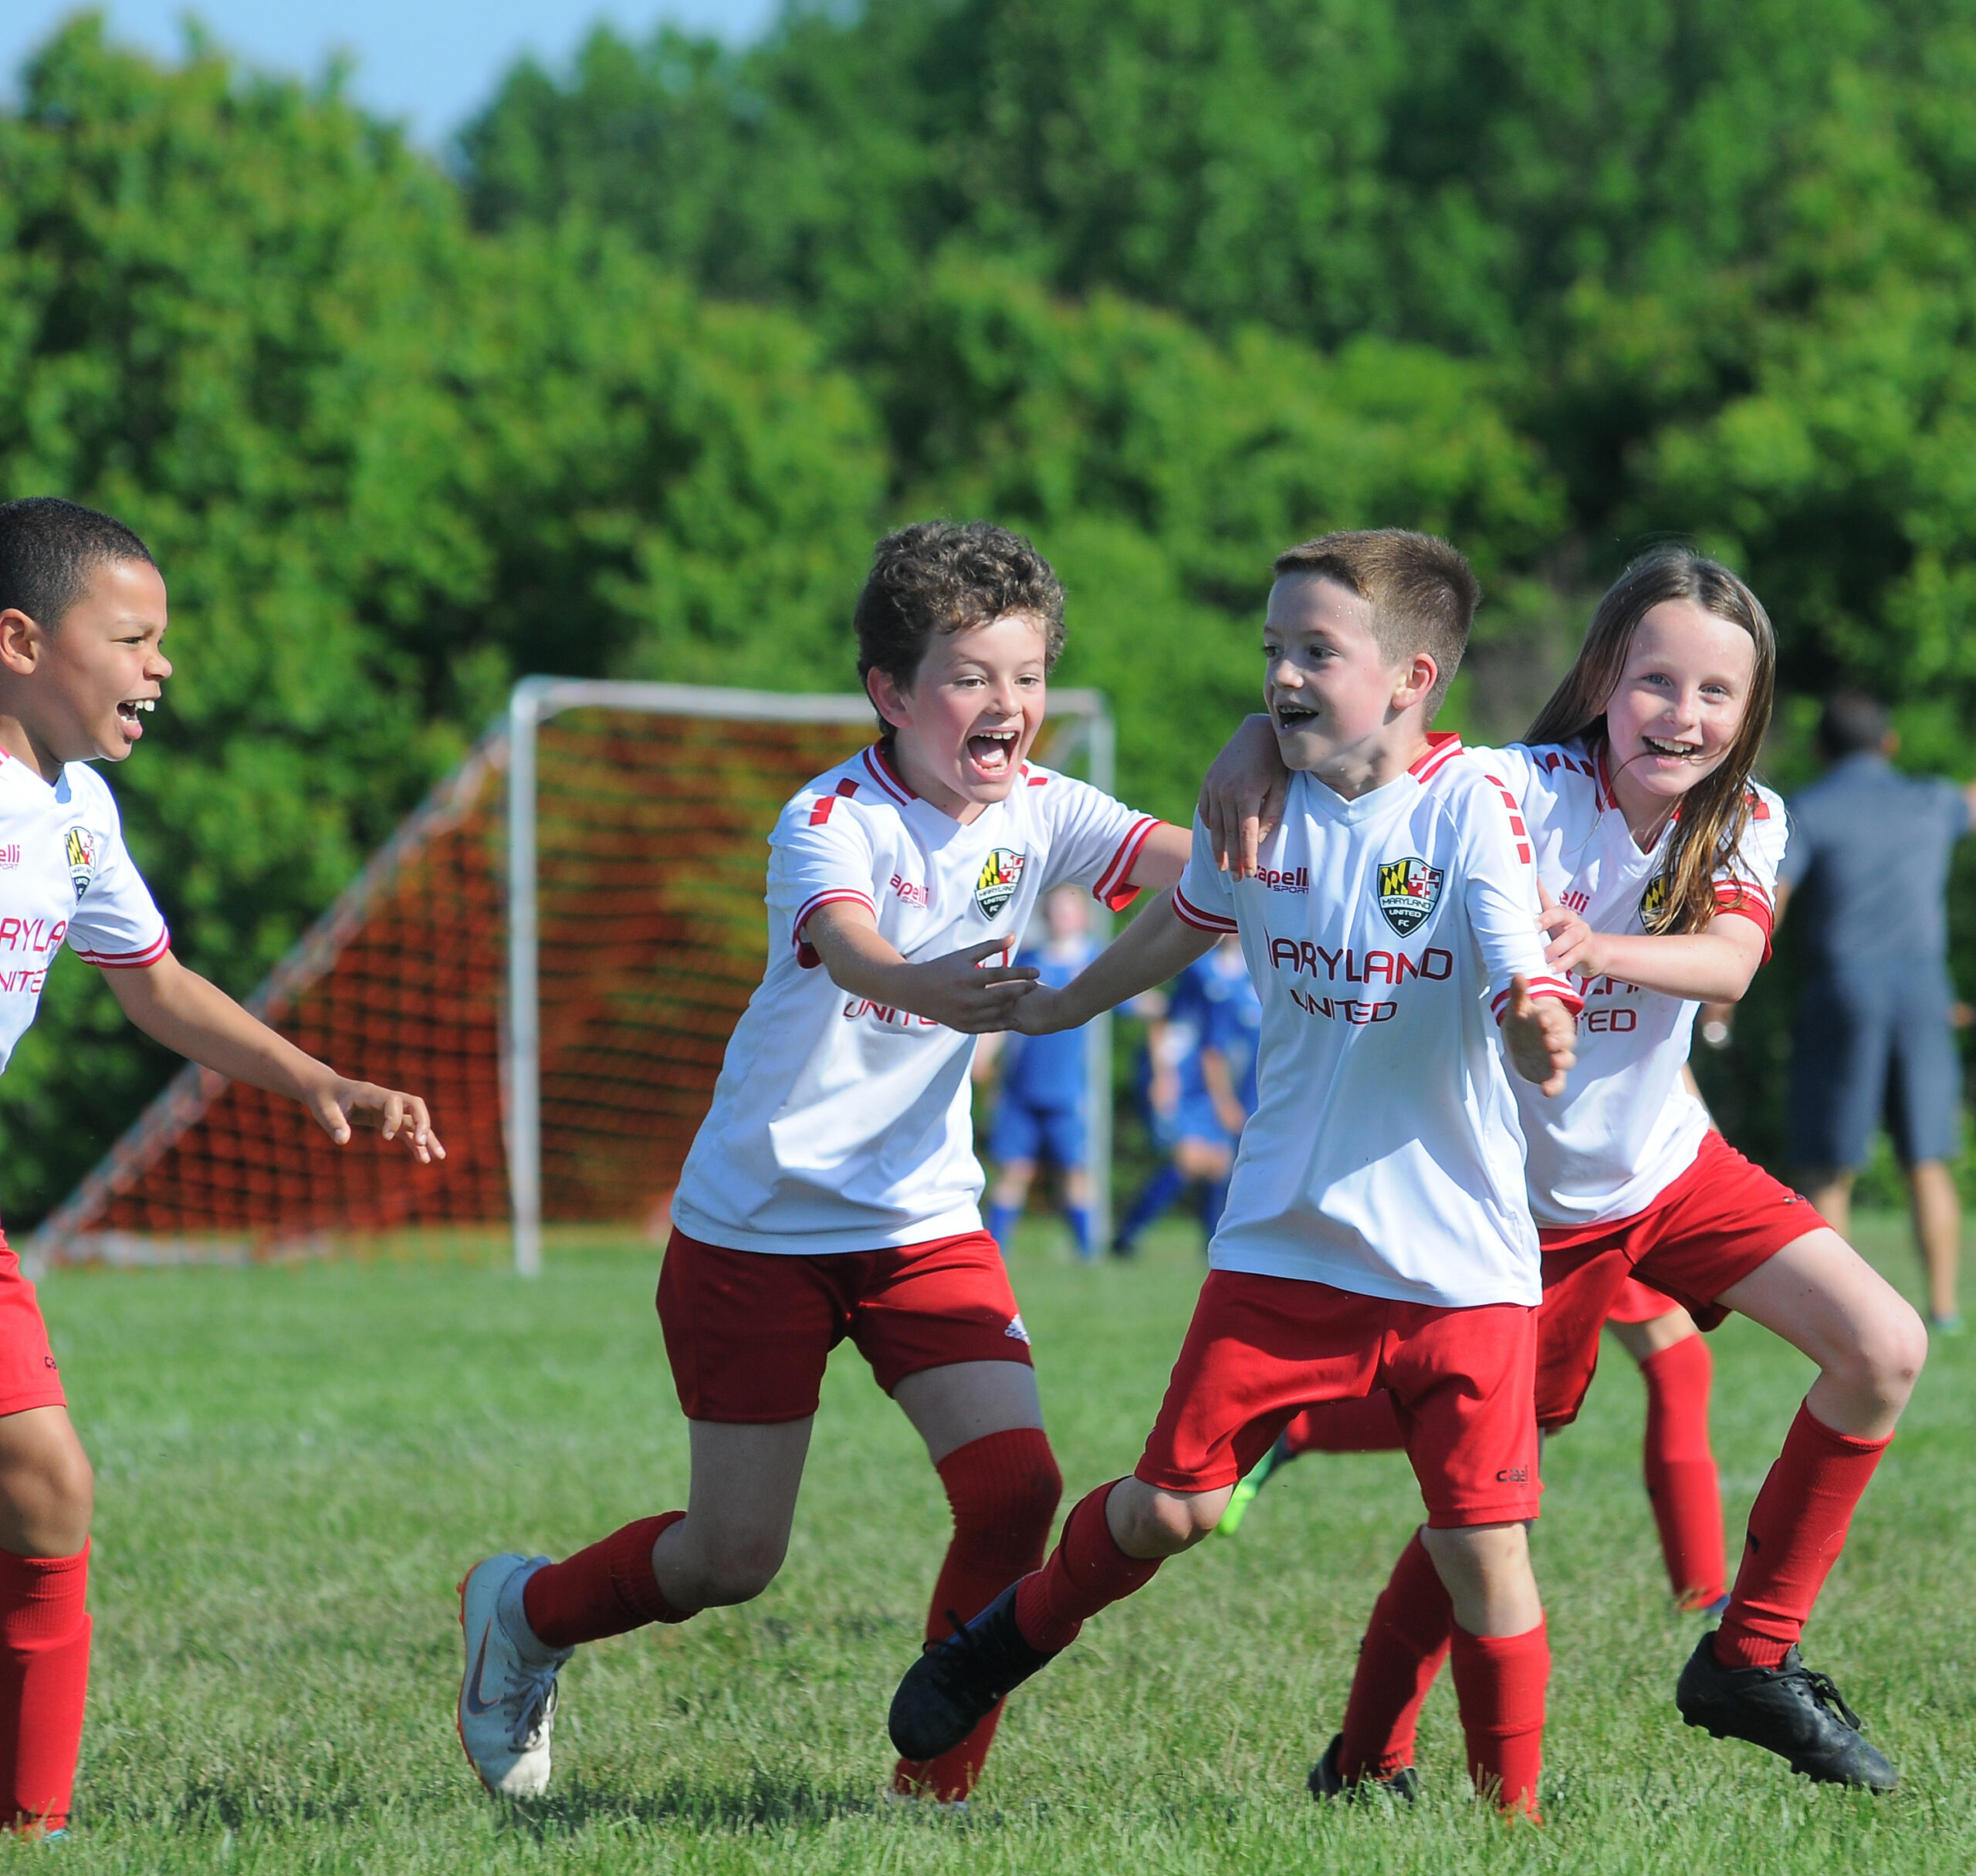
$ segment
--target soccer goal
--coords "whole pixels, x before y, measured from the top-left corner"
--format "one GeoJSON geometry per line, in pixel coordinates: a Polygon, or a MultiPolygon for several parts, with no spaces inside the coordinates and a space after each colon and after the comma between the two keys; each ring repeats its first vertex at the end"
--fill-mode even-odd
{"type": "MultiPolygon", "coordinates": [[[[686,1150],[709,1103],[729,1035],[760,978],[766,951],[762,897],[766,836],[790,793],[870,740],[875,718],[864,698],[536,677],[516,685],[508,709],[269,975],[249,1006],[299,1046],[373,1080],[426,1093],[449,1154],[427,1168],[366,1134],[335,1149],[296,1107],[195,1066],[183,1070],[40,1229],[31,1252],[43,1262],[232,1261],[350,1246],[410,1229],[510,1224],[516,1269],[540,1270],[543,1222],[662,1225],[686,1150]]],[[[1038,759],[1112,788],[1113,726],[1098,693],[1054,691],[1038,759]]],[[[1108,1234],[1111,1086],[1109,1021],[1091,1029],[1088,1048],[1094,1229],[1108,1234]]]]}

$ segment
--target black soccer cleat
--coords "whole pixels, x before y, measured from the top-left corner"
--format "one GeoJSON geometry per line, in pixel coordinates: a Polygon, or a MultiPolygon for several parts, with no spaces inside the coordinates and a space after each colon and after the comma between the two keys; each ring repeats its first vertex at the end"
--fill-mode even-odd
{"type": "Polygon", "coordinates": [[[1681,1675],[1676,1692],[1676,1703],[1687,1725],[1705,1729],[1713,1737],[1741,1739],[1787,1759],[1793,1770],[1815,1780],[1883,1792],[1895,1789],[1898,1775],[1884,1756],[1863,1736],[1860,1723],[1829,1676],[1805,1668],[1795,1646],[1790,1648],[1778,1668],[1724,1668],[1717,1659],[1712,1630],[1703,1634],[1681,1675]]]}
{"type": "Polygon", "coordinates": [[[1307,1783],[1313,1799],[1320,1802],[1338,1800],[1357,1803],[1369,1802],[1382,1793],[1410,1805],[1416,1800],[1420,1784],[1416,1770],[1409,1765],[1386,1777],[1367,1776],[1347,1782],[1339,1769],[1342,1733],[1335,1736],[1308,1775],[1307,1783]]]}
{"type": "Polygon", "coordinates": [[[1012,1584],[970,1621],[942,1641],[926,1642],[923,1654],[905,1675],[893,1697],[888,1715],[888,1732],[895,1749],[908,1761],[929,1761],[960,1743],[1010,1692],[1055,1658],[1055,1651],[1037,1651],[1023,1638],[1015,1618],[1016,1585],[1012,1584]]]}

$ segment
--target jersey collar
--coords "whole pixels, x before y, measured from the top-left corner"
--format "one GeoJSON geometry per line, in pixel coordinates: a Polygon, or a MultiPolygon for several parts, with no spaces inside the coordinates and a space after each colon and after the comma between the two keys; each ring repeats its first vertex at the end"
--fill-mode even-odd
{"type": "Polygon", "coordinates": [[[1419,782],[1426,783],[1450,760],[1462,752],[1463,745],[1458,732],[1429,732],[1427,735],[1427,749],[1406,771],[1419,782]]]}

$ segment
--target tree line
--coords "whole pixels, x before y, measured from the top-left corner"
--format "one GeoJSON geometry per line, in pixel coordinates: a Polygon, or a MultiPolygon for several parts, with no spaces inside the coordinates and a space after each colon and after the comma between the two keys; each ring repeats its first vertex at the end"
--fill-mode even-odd
{"type": "MultiPolygon", "coordinates": [[[[846,619],[874,534],[909,515],[986,514],[1033,532],[1071,593],[1064,681],[1104,687],[1118,712],[1124,791],[1172,816],[1257,685],[1256,623],[1274,550],[1320,528],[1399,522],[1448,533],[1474,556],[1489,596],[1454,718],[1478,734],[1514,734],[1617,566],[1659,536],[1690,537],[1748,575],[1778,621],[1788,700],[1772,769],[1801,779],[1809,700],[1845,681],[1894,701],[1913,761],[1957,766],[1976,690],[1972,252],[1976,0],[1617,0],[1602,8],[1528,0],[868,0],[861,7],[793,5],[755,45],[594,32],[566,70],[519,64],[441,161],[354,105],[334,72],[311,84],[245,70],[201,40],[172,64],[120,49],[85,15],[35,53],[0,121],[0,492],[59,492],[113,510],[145,534],[171,583],[176,677],[149,748],[116,777],[131,834],[189,962],[247,990],[532,669],[818,690],[854,681],[846,619]]],[[[124,1029],[91,972],[63,968],[0,1089],[12,1215],[31,1222],[161,1085],[169,1064],[124,1029]]],[[[1747,1144],[1771,1154],[1788,958],[1755,1001],[1713,1092],[1747,1144]]]]}

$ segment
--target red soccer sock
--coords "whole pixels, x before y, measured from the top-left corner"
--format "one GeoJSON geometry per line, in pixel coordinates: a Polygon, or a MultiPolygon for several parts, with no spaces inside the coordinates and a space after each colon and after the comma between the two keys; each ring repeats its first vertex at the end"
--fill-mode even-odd
{"type": "Polygon", "coordinates": [[[1338,1769],[1346,1780],[1388,1777],[1413,1763],[1419,1712],[1448,1650],[1453,1624],[1451,1601],[1416,1530],[1375,1606],[1355,1671],[1344,1722],[1338,1769]]]}
{"type": "Polygon", "coordinates": [[[651,1567],[651,1547],[664,1530],[687,1515],[682,1510],[636,1521],[563,1561],[540,1569],[523,1587],[523,1605],[530,1627],[546,1646],[560,1648],[612,1636],[655,1622],[682,1623],[696,1613],[674,1608],[660,1590],[651,1567]]]}
{"type": "Polygon", "coordinates": [[[1306,1409],[1289,1423],[1284,1435],[1290,1456],[1313,1452],[1334,1453],[1399,1450],[1404,1447],[1404,1438],[1389,1391],[1382,1388],[1362,1398],[1326,1401],[1306,1409]]]}
{"type": "Polygon", "coordinates": [[[1122,1481],[1115,1480],[1098,1488],[1078,1502],[1067,1519],[1057,1546],[1040,1570],[1024,1577],[1018,1589],[1015,1614],[1019,1630],[1031,1646],[1040,1651],[1059,1651],[1075,1641],[1084,1620],[1140,1588],[1157,1572],[1161,1560],[1131,1559],[1121,1550],[1109,1531],[1105,1508],[1112,1489],[1122,1481]]]}
{"type": "MultiPolygon", "coordinates": [[[[1062,1479],[1045,1434],[1039,1428],[1017,1428],[983,1437],[950,1452],[937,1465],[952,1510],[955,1530],[932,1597],[926,1631],[929,1640],[943,1638],[979,1612],[1010,1584],[1039,1567],[1062,1489],[1062,1479]]],[[[922,1794],[946,1803],[966,1799],[978,1779],[998,1726],[1002,1709],[998,1705],[963,1741],[932,1761],[898,1761],[892,1787],[902,1794],[922,1794]]]]}
{"type": "Polygon", "coordinates": [[[1537,1800],[1549,1661],[1547,1627],[1541,1621],[1534,1628],[1514,1637],[1477,1637],[1455,1626],[1451,1630],[1452,1668],[1472,1779],[1479,1793],[1495,1797],[1504,1813],[1541,1820],[1537,1800]]]}
{"type": "Polygon", "coordinates": [[[53,1830],[67,1826],[85,1707],[91,1628],[86,1607],[89,1546],[77,1555],[60,1559],[29,1559],[0,1552],[0,1825],[53,1830]]]}
{"type": "Polygon", "coordinates": [[[1717,1659],[1724,1668],[1776,1667],[1797,1641],[1829,1570],[1842,1550],[1852,1514],[1893,1435],[1872,1440],[1843,1435],[1825,1426],[1802,1404],[1751,1510],[1745,1551],[1729,1604],[1714,1642],[1717,1659]]]}
{"type": "Polygon", "coordinates": [[[1724,1542],[1718,1473],[1710,1443],[1708,1417],[1713,1362],[1704,1337],[1695,1333],[1650,1355],[1639,1364],[1648,1392],[1643,1459],[1644,1476],[1673,1594],[1685,1607],[1703,1608],[1721,1597],[1724,1588],[1724,1542]]]}

